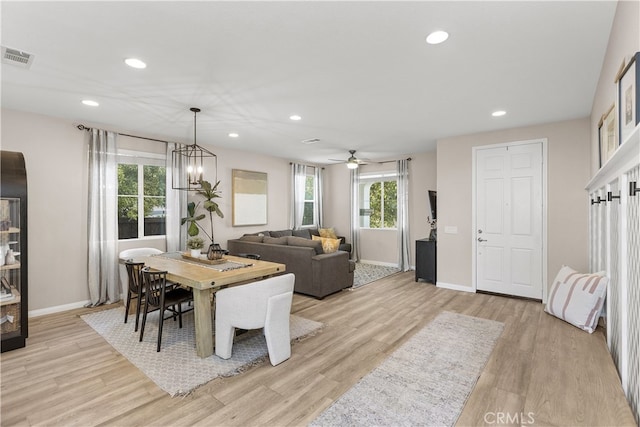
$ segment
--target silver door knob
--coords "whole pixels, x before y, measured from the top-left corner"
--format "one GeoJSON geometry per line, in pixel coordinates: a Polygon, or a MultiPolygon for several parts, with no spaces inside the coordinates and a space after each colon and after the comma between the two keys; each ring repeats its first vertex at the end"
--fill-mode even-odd
{"type": "Polygon", "coordinates": [[[478,242],[482,242],[487,241],[486,239],[482,239],[481,237],[478,237],[478,242]]]}

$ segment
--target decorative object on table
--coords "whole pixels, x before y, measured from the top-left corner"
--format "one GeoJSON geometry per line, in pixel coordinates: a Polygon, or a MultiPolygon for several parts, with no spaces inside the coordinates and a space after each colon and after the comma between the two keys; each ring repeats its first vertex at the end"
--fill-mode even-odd
{"type": "Polygon", "coordinates": [[[601,118],[598,125],[599,144],[600,156],[600,168],[604,165],[614,153],[618,146],[616,118],[616,109],[614,103],[601,118]]]}
{"type": "Polygon", "coordinates": [[[434,241],[437,240],[437,219],[431,219],[431,217],[428,217],[428,223],[430,227],[430,234],[429,239],[434,241]]]}
{"type": "MultiPolygon", "coordinates": [[[[268,356],[267,344],[261,330],[252,330],[237,337],[234,343],[234,350],[231,359],[225,360],[214,355],[204,358],[198,357],[195,350],[195,329],[193,311],[183,315],[183,328],[179,329],[177,322],[165,322],[163,333],[162,349],[160,353],[156,352],[156,343],[158,328],[149,328],[144,342],[138,342],[138,336],[131,322],[127,324],[122,323],[123,306],[108,310],[100,310],[80,317],[99,334],[117,351],[139,369],[152,381],[171,396],[188,394],[195,388],[216,378],[237,375],[254,365],[263,363],[268,356]]],[[[291,314],[290,323],[291,342],[295,342],[318,333],[324,324],[297,316],[291,314]]],[[[148,314],[147,322],[158,322],[158,311],[148,314]]]]}
{"type": "Polygon", "coordinates": [[[187,241],[187,247],[190,251],[190,253],[191,257],[198,258],[201,254],[201,250],[204,246],[204,240],[199,237],[195,236],[190,238],[187,241]]]}
{"type": "Polygon", "coordinates": [[[640,52],[636,52],[632,57],[628,64],[622,68],[620,73],[616,76],[618,103],[619,106],[618,111],[619,143],[622,144],[628,138],[640,121],[640,111],[638,111],[638,99],[640,96],[640,69],[637,64],[640,59],[640,52]]]}
{"type": "Polygon", "coordinates": [[[504,324],[497,321],[473,317],[445,311],[439,314],[434,320],[403,344],[376,368],[364,377],[308,425],[315,426],[453,426],[461,414],[467,399],[473,390],[504,328],[504,324]]]}
{"type": "Polygon", "coordinates": [[[175,149],[172,153],[172,188],[180,190],[196,191],[202,188],[203,178],[205,166],[204,163],[205,159],[212,159],[214,163],[213,166],[214,171],[207,171],[208,176],[214,176],[217,181],[217,156],[213,153],[197,144],[196,114],[201,111],[199,108],[193,107],[189,109],[194,113],[194,137],[193,144],[189,145],[185,145],[180,148],[175,149]]]}
{"type": "Polygon", "coordinates": [[[227,251],[221,248],[219,244],[213,243],[209,246],[207,253],[207,259],[210,260],[221,260],[226,253],[227,251]]]}
{"type": "Polygon", "coordinates": [[[267,173],[251,171],[232,169],[232,226],[259,225],[267,224],[267,173]]]}

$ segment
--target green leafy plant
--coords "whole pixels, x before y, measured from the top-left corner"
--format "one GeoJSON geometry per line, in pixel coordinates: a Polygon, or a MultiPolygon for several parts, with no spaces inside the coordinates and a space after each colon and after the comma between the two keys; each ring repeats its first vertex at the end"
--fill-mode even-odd
{"type": "Polygon", "coordinates": [[[208,212],[210,227],[210,235],[198,222],[206,218],[206,214],[197,214],[198,207],[200,206],[200,202],[196,203],[192,201],[187,204],[187,217],[181,219],[181,224],[188,224],[187,232],[189,236],[198,236],[200,229],[214,244],[214,234],[213,215],[214,213],[221,218],[224,218],[224,215],[220,209],[218,203],[213,200],[221,197],[218,188],[220,181],[212,186],[210,182],[202,180],[201,183],[201,188],[195,192],[204,198],[202,205],[203,209],[208,212]]]}
{"type": "Polygon", "coordinates": [[[187,240],[187,247],[190,249],[199,249],[203,248],[204,244],[204,240],[202,238],[195,236],[197,237],[192,237],[187,240]]]}

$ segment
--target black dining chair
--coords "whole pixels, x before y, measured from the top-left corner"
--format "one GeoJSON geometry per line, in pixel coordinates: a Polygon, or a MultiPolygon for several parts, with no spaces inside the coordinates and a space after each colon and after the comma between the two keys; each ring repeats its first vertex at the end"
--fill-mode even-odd
{"type": "Polygon", "coordinates": [[[128,277],[128,290],[125,308],[125,312],[124,323],[127,323],[130,308],[131,300],[135,298],[136,300],[136,310],[135,331],[138,332],[139,322],[139,316],[142,304],[142,300],[144,297],[144,286],[141,271],[144,267],[145,263],[134,262],[126,259],[125,264],[128,277]]]}
{"type": "Polygon", "coordinates": [[[187,312],[193,310],[193,307],[183,311],[182,304],[193,300],[193,296],[191,291],[180,287],[175,287],[173,283],[167,282],[166,278],[167,272],[163,271],[154,270],[149,267],[145,267],[141,269],[145,292],[144,297],[145,301],[139,341],[142,342],[148,313],[157,310],[159,311],[158,320],[158,329],[157,352],[159,352],[161,348],[162,333],[164,320],[171,319],[178,319],[180,328],[182,328],[182,314],[187,312]],[[164,317],[167,310],[171,313],[168,317],[164,317]]]}

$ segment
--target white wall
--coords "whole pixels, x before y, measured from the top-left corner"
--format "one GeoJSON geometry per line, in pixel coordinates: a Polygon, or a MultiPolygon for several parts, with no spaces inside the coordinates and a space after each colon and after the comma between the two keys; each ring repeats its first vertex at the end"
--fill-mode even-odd
{"type": "Polygon", "coordinates": [[[617,7],[606,53],[593,102],[590,121],[591,137],[591,172],[593,176],[599,168],[598,124],[602,116],[616,100],[617,94],[617,87],[614,81],[623,60],[628,63],[633,54],[640,51],[640,1],[619,1],[617,7]]]}
{"type": "Polygon", "coordinates": [[[437,172],[438,192],[438,282],[465,287],[472,287],[473,232],[472,227],[472,147],[486,145],[544,138],[548,139],[548,199],[547,204],[548,226],[548,265],[547,284],[551,282],[562,264],[567,264],[580,271],[587,271],[588,265],[588,200],[584,187],[589,178],[590,142],[589,119],[582,119],[535,126],[442,139],[437,142],[438,168],[437,172]],[[458,234],[444,234],[444,226],[456,226],[458,234]]]}
{"type": "MultiPolygon", "coordinates": [[[[86,139],[88,133],[76,129],[72,122],[40,115],[2,109],[0,115],[2,125],[1,134],[1,150],[22,152],[25,156],[28,178],[29,311],[43,312],[52,307],[71,307],[81,305],[89,299],[87,284],[87,209],[88,155],[86,139]]],[[[222,198],[219,204],[226,218],[214,220],[216,240],[226,247],[226,240],[240,236],[245,233],[271,229],[288,228],[289,194],[289,161],[282,159],[208,146],[218,157],[218,177],[221,181],[222,198]],[[268,173],[268,225],[247,227],[232,227],[231,222],[231,169],[242,169],[268,173]]],[[[139,246],[165,247],[163,239],[152,239],[141,242],[124,241],[120,243],[120,249],[139,246]]],[[[140,148],[150,143],[143,140],[122,137],[118,140],[129,149],[140,148]]]]}

